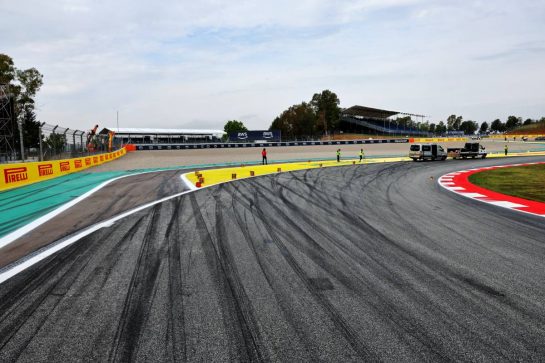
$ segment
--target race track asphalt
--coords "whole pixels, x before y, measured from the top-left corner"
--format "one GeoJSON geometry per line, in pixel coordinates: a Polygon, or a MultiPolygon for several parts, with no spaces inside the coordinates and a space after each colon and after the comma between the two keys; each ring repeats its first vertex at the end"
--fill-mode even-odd
{"type": "Polygon", "coordinates": [[[460,197],[438,187],[436,180],[441,174],[466,168],[529,160],[514,159],[378,164],[300,171],[237,181],[188,194],[143,210],[92,234],[0,285],[0,361],[72,361],[76,360],[155,361],[541,361],[545,355],[545,220],[460,197]]]}

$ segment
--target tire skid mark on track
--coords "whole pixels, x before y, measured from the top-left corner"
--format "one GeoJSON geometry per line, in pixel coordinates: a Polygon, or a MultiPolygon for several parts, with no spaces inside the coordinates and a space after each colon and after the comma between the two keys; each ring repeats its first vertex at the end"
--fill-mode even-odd
{"type": "Polygon", "coordinates": [[[113,342],[109,360],[112,361],[125,361],[134,360],[137,353],[138,342],[147,314],[144,314],[144,310],[151,305],[156,286],[155,282],[159,273],[160,261],[158,253],[162,248],[162,246],[151,246],[152,235],[155,230],[159,216],[158,210],[161,206],[154,206],[151,210],[151,216],[148,217],[147,225],[143,240],[141,244],[140,251],[130,283],[123,308],[113,342]]]}
{"type": "MultiPolygon", "coordinates": [[[[191,200],[196,219],[198,229],[204,233],[203,246],[209,270],[213,275],[214,281],[218,284],[219,296],[222,302],[221,306],[224,326],[227,331],[234,331],[234,336],[229,337],[234,340],[230,346],[231,360],[255,361],[264,359],[264,353],[260,349],[260,341],[257,326],[251,310],[251,305],[234,270],[232,256],[226,253],[226,248],[223,244],[220,233],[223,229],[220,212],[215,213],[217,218],[216,225],[217,231],[215,235],[209,230],[199,208],[193,192],[189,197],[191,200]]],[[[217,191],[223,189],[223,185],[219,185],[217,191]]]]}
{"type": "MultiPolygon", "coordinates": [[[[544,229],[534,223],[483,215],[482,227],[494,236],[494,225],[529,227],[516,241],[463,241],[477,229],[464,230],[472,216],[481,215],[480,206],[460,214],[461,229],[451,241],[441,241],[438,233],[427,234],[422,225],[436,224],[441,229],[449,224],[443,218],[449,214],[439,209],[437,218],[415,223],[408,211],[421,215],[427,210],[410,195],[396,196],[410,190],[402,178],[423,182],[429,166],[424,164],[410,167],[341,168],[337,171],[314,170],[239,181],[182,196],[142,211],[118,225],[97,232],[0,285],[0,333],[17,319],[26,319],[0,351],[0,358],[16,356],[21,360],[31,360],[47,340],[53,325],[64,320],[69,335],[71,320],[61,316],[78,312],[78,307],[67,309],[73,300],[69,294],[84,295],[91,284],[90,313],[101,310],[97,286],[107,287],[106,277],[120,272],[112,269],[125,246],[132,246],[133,257],[125,259],[126,281],[139,277],[132,299],[127,298],[130,284],[120,284],[118,312],[129,308],[123,319],[132,319],[141,314],[142,319],[132,338],[120,332],[119,315],[100,324],[100,335],[85,336],[82,345],[75,345],[73,359],[87,357],[97,360],[124,358],[135,360],[212,360],[217,359],[246,360],[359,360],[475,360],[484,358],[497,361],[535,360],[543,355],[544,320],[541,310],[544,294],[539,290],[543,275],[538,263],[544,247],[534,238],[544,229]],[[104,236],[121,229],[102,250],[97,267],[85,260],[103,245],[104,236]],[[27,316],[19,315],[19,306],[27,306],[43,294],[50,294],[27,316]],[[40,277],[58,261],[45,286],[27,284],[27,279],[40,277]],[[164,309],[163,332],[154,332],[154,311],[164,309]],[[118,341],[118,356],[112,354],[110,335],[135,341],[118,341]],[[57,299],[61,299],[48,317],[35,315],[57,299]],[[209,299],[217,301],[204,307],[198,290],[210,290],[209,299]],[[137,310],[134,300],[142,288],[149,289],[137,310]],[[3,296],[17,296],[5,306],[3,296]],[[85,349],[95,346],[97,351],[85,356],[85,349]],[[143,243],[151,244],[142,260],[143,243]],[[86,262],[85,273],[74,264],[86,262]],[[141,266],[142,274],[136,275],[134,263],[141,266]],[[59,283],[58,289],[46,289],[51,283],[59,283]],[[374,206],[380,207],[381,215],[374,215],[374,206]],[[200,326],[204,319],[218,322],[200,326]],[[186,315],[202,309],[202,315],[186,315]],[[465,257],[469,250],[478,258],[465,257]],[[207,351],[213,344],[216,355],[207,351]],[[67,280],[65,285],[54,279],[67,280]]],[[[66,357],[63,342],[73,337],[65,336],[63,340],[54,340],[45,353],[47,359],[66,357]]],[[[464,212],[460,202],[452,198],[452,211],[464,212]]],[[[428,194],[441,197],[435,182],[428,194]]],[[[421,197],[434,208],[434,198],[421,197]]],[[[82,309],[89,310],[84,299],[82,309]]]]}
{"type": "MultiPolygon", "coordinates": [[[[310,361],[319,361],[319,356],[315,348],[313,349],[314,342],[304,333],[301,327],[305,324],[296,313],[292,312],[292,302],[288,291],[282,288],[282,284],[278,280],[276,273],[279,266],[272,266],[267,251],[259,248],[257,241],[263,241],[270,240],[270,234],[262,232],[267,230],[261,219],[258,216],[254,204],[247,205],[239,200],[238,193],[231,193],[231,207],[238,225],[244,237],[245,241],[257,263],[267,282],[268,286],[273,293],[276,301],[285,320],[298,338],[298,343],[303,343],[305,353],[311,357],[310,361]],[[264,227],[262,228],[256,228],[261,238],[256,241],[252,235],[249,229],[249,225],[264,227]],[[242,211],[237,207],[243,207],[242,211]]],[[[281,360],[294,359],[293,356],[286,353],[281,360]]],[[[284,345],[282,350],[287,350],[290,348],[284,345]]]]}
{"type": "MultiPolygon", "coordinates": [[[[355,294],[373,304],[369,299],[369,296],[360,292],[363,291],[373,291],[373,295],[380,300],[372,306],[380,313],[384,316],[393,315],[390,321],[395,326],[412,335],[419,340],[422,345],[426,346],[440,356],[444,358],[435,348],[426,342],[430,341],[428,337],[424,337],[416,333],[425,329],[418,330],[416,326],[414,326],[399,313],[395,312],[395,307],[389,303],[388,298],[379,294],[380,288],[370,285],[359,277],[355,272],[351,272],[350,277],[341,272],[337,267],[338,263],[344,263],[343,258],[336,258],[331,255],[320,246],[315,244],[304,249],[297,245],[293,245],[317,264],[322,267],[338,281],[355,294]],[[329,255],[336,263],[330,262],[323,259],[320,253],[321,250],[329,255]],[[351,282],[351,278],[355,280],[355,282],[351,282]],[[363,283],[363,286],[357,283],[363,283]]],[[[345,251],[347,257],[357,263],[353,256],[337,242],[317,225],[311,222],[301,213],[298,214],[309,224],[307,229],[317,232],[338,248],[345,251]]],[[[306,237],[302,241],[313,241],[312,237],[306,234],[306,227],[293,223],[289,217],[284,216],[283,221],[290,225],[291,229],[296,230],[306,237]]],[[[283,203],[289,203],[289,198],[282,197],[283,203]]],[[[275,211],[278,215],[282,215],[282,211],[277,209],[275,211]]],[[[289,206],[294,210],[298,209],[295,204],[289,206]]],[[[256,187],[256,193],[263,196],[256,187]]],[[[274,226],[270,225],[267,227],[271,228],[274,226]]]]}
{"type": "MultiPolygon", "coordinates": [[[[62,299],[68,288],[78,276],[80,272],[84,269],[92,256],[84,256],[84,252],[89,250],[92,246],[86,246],[82,252],[74,248],[64,254],[53,256],[45,271],[36,271],[26,278],[27,285],[23,289],[8,297],[0,306],[0,311],[6,311],[0,317],[0,322],[11,321],[7,326],[0,331],[0,350],[4,350],[13,337],[29,321],[36,311],[45,305],[53,311],[62,299]],[[68,263],[59,272],[56,268],[66,262],[68,263]],[[41,292],[36,296],[28,293],[33,292],[37,290],[41,292]]],[[[24,342],[18,343],[16,348],[10,351],[10,356],[15,359],[23,352],[34,336],[40,329],[47,319],[47,316],[41,316],[37,322],[32,322],[24,342]]]]}
{"type": "MultiPolygon", "coordinates": [[[[268,361],[269,359],[261,347],[263,346],[261,335],[252,305],[245,291],[244,287],[237,269],[235,259],[229,247],[229,242],[225,239],[226,234],[226,224],[222,210],[226,208],[221,201],[218,194],[214,195],[216,203],[215,213],[216,231],[216,238],[217,254],[224,273],[226,274],[226,280],[229,284],[230,292],[238,303],[235,305],[236,309],[237,319],[242,322],[241,327],[248,358],[252,361],[268,361]]],[[[222,190],[221,186],[218,190],[222,190]]]]}
{"type": "MultiPolygon", "coordinates": [[[[259,204],[259,198],[255,198],[257,206],[256,210],[261,215],[261,219],[268,228],[269,234],[277,247],[280,250],[286,261],[304,284],[306,288],[316,301],[327,313],[332,322],[343,335],[343,336],[360,358],[371,360],[376,360],[377,358],[366,346],[359,336],[355,329],[344,319],[342,315],[321,292],[310,279],[308,275],[290,252],[280,236],[276,233],[273,225],[267,222],[267,219],[262,216],[259,204]]],[[[318,265],[323,266],[323,262],[321,265],[318,261],[318,265]]],[[[256,194],[260,194],[256,189],[256,194]]]]}
{"type": "Polygon", "coordinates": [[[171,342],[171,349],[170,360],[178,362],[183,361],[187,361],[184,307],[184,296],[183,292],[185,283],[183,277],[181,254],[181,241],[188,242],[181,239],[180,228],[180,213],[187,198],[179,198],[172,202],[174,205],[174,210],[166,231],[165,237],[168,242],[169,300],[169,319],[167,328],[168,332],[168,338],[171,342]]]}
{"type": "MultiPolygon", "coordinates": [[[[440,268],[438,268],[436,263],[435,263],[431,266],[435,265],[437,267],[433,269],[436,271],[441,272],[440,268]]],[[[424,339],[419,339],[422,341],[428,341],[427,337],[422,338],[424,339]]],[[[290,206],[293,208],[296,208],[296,206],[294,205],[290,206]]],[[[384,235],[383,239],[388,240],[384,235]]],[[[422,264],[422,261],[420,261],[419,264],[422,264]]],[[[445,315],[443,312],[441,315],[445,315]]],[[[422,329],[416,329],[419,330],[424,330],[422,329]]],[[[317,227],[315,226],[310,226],[313,227],[317,227]]],[[[311,227],[310,230],[313,230],[311,227]]],[[[422,302],[425,303],[426,303],[426,301],[422,302]]],[[[484,341],[485,345],[487,344],[484,341]]],[[[482,296],[478,296],[479,298],[482,296]]],[[[425,262],[424,267],[426,264],[425,262]]],[[[452,278],[449,279],[452,280],[452,278]]],[[[444,278],[443,281],[445,281],[444,278]]],[[[477,300],[476,302],[478,302],[477,300]]],[[[414,328],[413,330],[415,330],[414,328]]],[[[430,274],[431,276],[431,273],[430,274]]]]}

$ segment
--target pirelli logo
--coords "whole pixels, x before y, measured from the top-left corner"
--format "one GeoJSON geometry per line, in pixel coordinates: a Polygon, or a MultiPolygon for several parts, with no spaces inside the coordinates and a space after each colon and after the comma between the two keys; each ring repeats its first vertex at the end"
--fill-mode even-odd
{"type": "Polygon", "coordinates": [[[80,159],[76,159],[75,161],[74,159],[74,164],[76,169],[79,168],[80,168],[84,165],[82,165],[82,160],[80,159]]]}
{"type": "Polygon", "coordinates": [[[38,165],[38,173],[40,177],[49,176],[49,175],[53,175],[53,165],[51,164],[41,164],[43,165],[38,165]]]}
{"type": "Polygon", "coordinates": [[[93,163],[96,164],[98,163],[98,157],[94,156],[96,157],[93,157],[93,163]]]}
{"type": "Polygon", "coordinates": [[[6,184],[19,182],[22,181],[28,180],[28,176],[27,169],[26,167],[21,167],[17,168],[10,168],[4,169],[4,174],[5,182],[6,184]]]}
{"type": "Polygon", "coordinates": [[[85,158],[85,164],[86,166],[90,166],[92,163],[91,158],[85,158]]]}
{"type": "Polygon", "coordinates": [[[70,164],[67,160],[66,162],[60,162],[60,168],[61,172],[68,171],[70,170],[70,164]]]}
{"type": "Polygon", "coordinates": [[[105,157],[106,160],[109,160],[110,157],[109,154],[106,154],[105,157]]]}
{"type": "Polygon", "coordinates": [[[103,162],[104,160],[104,155],[100,155],[100,161],[103,162]]]}

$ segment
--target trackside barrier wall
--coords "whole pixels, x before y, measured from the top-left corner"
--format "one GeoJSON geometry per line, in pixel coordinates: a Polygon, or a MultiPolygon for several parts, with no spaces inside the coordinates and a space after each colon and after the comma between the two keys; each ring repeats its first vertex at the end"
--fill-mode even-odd
{"type": "Polygon", "coordinates": [[[192,149],[230,148],[268,147],[302,146],[333,145],[344,145],[367,144],[400,143],[408,143],[410,139],[404,138],[406,139],[373,139],[351,140],[313,141],[301,141],[279,142],[233,143],[206,143],[184,144],[135,144],[129,145],[138,151],[145,150],[169,150],[192,149]]]}
{"type": "Polygon", "coordinates": [[[417,142],[415,143],[426,142],[452,142],[465,141],[468,139],[465,137],[458,137],[456,138],[411,138],[409,142],[412,143],[417,142]]]}
{"type": "Polygon", "coordinates": [[[496,135],[490,135],[486,138],[495,139],[503,139],[507,138],[508,141],[511,141],[513,138],[514,137],[520,138],[525,136],[530,138],[539,137],[545,137],[545,135],[543,134],[531,134],[525,133],[527,134],[520,133],[522,134],[514,134],[502,135],[504,134],[496,135]]]}
{"type": "Polygon", "coordinates": [[[389,139],[372,139],[350,140],[315,141],[301,141],[252,143],[206,143],[184,144],[132,144],[126,145],[128,151],[159,150],[213,149],[218,148],[239,148],[262,147],[278,147],[332,145],[364,145],[375,144],[398,143],[429,142],[442,142],[465,141],[468,139],[464,137],[456,138],[411,138],[389,139]]]}
{"type": "Polygon", "coordinates": [[[212,143],[190,144],[136,144],[126,145],[128,151],[139,150],[176,150],[199,149],[225,149],[251,147],[270,147],[293,146],[305,146],[328,145],[359,145],[382,144],[399,144],[417,142],[438,142],[461,141],[467,141],[466,137],[452,137],[450,138],[421,138],[399,139],[375,139],[353,140],[314,141],[297,141],[275,142],[232,142],[212,143]]]}
{"type": "Polygon", "coordinates": [[[27,185],[84,170],[116,159],[126,154],[127,150],[123,148],[114,152],[84,157],[43,162],[32,162],[0,165],[0,191],[27,185]]]}

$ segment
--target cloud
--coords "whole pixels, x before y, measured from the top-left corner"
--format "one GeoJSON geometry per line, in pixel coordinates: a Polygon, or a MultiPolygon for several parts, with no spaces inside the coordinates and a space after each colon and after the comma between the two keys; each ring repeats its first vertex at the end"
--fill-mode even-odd
{"type": "Polygon", "coordinates": [[[44,75],[45,84],[38,97],[39,119],[82,128],[93,122],[111,123],[117,110],[121,110],[124,125],[138,127],[204,124],[220,129],[227,119],[242,119],[252,128],[267,128],[275,116],[294,103],[309,100],[313,93],[326,89],[336,91],[344,107],[356,103],[428,114],[436,118],[468,112],[467,117],[484,120],[497,117],[498,110],[528,110],[524,117],[545,116],[545,76],[543,71],[545,35],[545,5],[538,2],[500,0],[494,3],[478,1],[385,0],[347,1],[304,0],[300,1],[165,1],[154,7],[140,0],[107,2],[65,0],[45,4],[39,1],[23,0],[9,5],[0,1],[2,50],[13,57],[18,67],[37,67],[44,75]],[[534,106],[521,109],[521,103],[534,106]],[[513,82],[522,89],[510,87],[513,82]]]}

